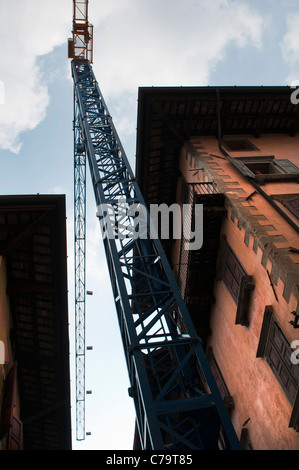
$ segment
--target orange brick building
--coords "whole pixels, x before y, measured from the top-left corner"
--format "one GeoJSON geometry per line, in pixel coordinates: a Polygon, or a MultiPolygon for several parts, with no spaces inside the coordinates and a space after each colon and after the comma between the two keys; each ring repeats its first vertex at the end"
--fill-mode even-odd
{"type": "Polygon", "coordinates": [[[299,352],[298,348],[299,332],[299,106],[292,104],[290,98],[292,90],[288,87],[200,87],[196,88],[141,88],[139,92],[136,175],[147,205],[181,203],[203,204],[203,245],[199,251],[184,251],[183,240],[163,240],[164,247],[197,330],[202,339],[215,377],[238,435],[244,448],[258,450],[299,450],[299,352]]]}

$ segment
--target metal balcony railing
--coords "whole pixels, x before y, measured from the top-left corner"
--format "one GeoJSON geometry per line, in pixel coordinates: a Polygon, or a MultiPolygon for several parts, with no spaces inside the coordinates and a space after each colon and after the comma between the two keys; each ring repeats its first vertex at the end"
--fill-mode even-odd
{"type": "Polygon", "coordinates": [[[189,269],[190,259],[190,251],[185,249],[185,242],[188,242],[184,235],[185,233],[189,233],[192,228],[192,225],[194,213],[194,205],[195,205],[197,196],[205,195],[220,194],[216,186],[213,182],[199,182],[197,183],[186,183],[185,187],[185,191],[184,200],[181,202],[184,204],[190,204],[192,209],[188,213],[187,217],[185,217],[183,223],[187,226],[187,230],[182,229],[181,243],[180,250],[180,256],[177,279],[181,294],[185,301],[185,295],[189,269]]]}

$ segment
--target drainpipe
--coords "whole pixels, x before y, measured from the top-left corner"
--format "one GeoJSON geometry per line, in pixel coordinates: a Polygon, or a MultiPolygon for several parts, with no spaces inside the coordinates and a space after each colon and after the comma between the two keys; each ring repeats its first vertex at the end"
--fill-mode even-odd
{"type": "MultiPolygon", "coordinates": [[[[275,202],[253,179],[248,177],[244,175],[247,179],[253,186],[276,210],[292,227],[299,234],[299,226],[278,206],[275,202]]],[[[216,89],[217,99],[217,121],[218,143],[218,147],[221,152],[227,159],[231,164],[239,170],[236,165],[234,160],[227,152],[222,146],[222,132],[221,127],[220,104],[220,94],[219,89],[216,89]]]]}

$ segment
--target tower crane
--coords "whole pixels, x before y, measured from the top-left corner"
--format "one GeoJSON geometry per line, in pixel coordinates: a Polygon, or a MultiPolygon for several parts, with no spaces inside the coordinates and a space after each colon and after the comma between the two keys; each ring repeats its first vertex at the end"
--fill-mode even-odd
{"type": "Polygon", "coordinates": [[[68,56],[72,59],[71,66],[74,88],[74,138],[75,256],[76,354],[76,411],[77,440],[84,439],[85,429],[85,282],[86,166],[88,162],[99,219],[115,305],[130,382],[129,394],[134,401],[138,434],[141,450],[240,449],[240,445],[210,368],[201,342],[187,310],[160,241],[155,233],[139,187],[134,176],[93,71],[93,28],[88,19],[88,0],[73,0],[73,37],[68,40],[68,56]]]}

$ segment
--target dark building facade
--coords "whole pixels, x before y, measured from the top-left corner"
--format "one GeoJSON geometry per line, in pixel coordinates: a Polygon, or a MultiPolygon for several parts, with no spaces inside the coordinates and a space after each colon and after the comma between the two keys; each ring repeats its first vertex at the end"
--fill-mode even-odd
{"type": "MultiPolygon", "coordinates": [[[[147,205],[156,204],[200,204],[203,208],[203,244],[199,250],[185,251],[183,238],[161,240],[196,328],[203,341],[211,367],[239,438],[245,449],[266,450],[294,450],[299,448],[299,355],[296,351],[299,343],[299,106],[291,103],[292,88],[286,87],[200,87],[196,88],[141,88],[139,93],[136,176],[147,205]]],[[[189,222],[194,228],[194,209],[189,222]]]]}
{"type": "Polygon", "coordinates": [[[70,379],[69,354],[66,228],[65,195],[35,195],[33,196],[0,196],[0,339],[4,349],[4,360],[0,367],[0,441],[2,450],[71,450],[70,379]]]}

